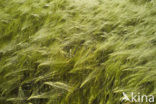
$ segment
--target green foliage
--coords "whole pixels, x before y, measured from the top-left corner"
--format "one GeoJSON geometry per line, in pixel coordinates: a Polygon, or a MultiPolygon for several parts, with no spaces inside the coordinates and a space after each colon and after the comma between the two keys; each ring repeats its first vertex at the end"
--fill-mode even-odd
{"type": "Polygon", "coordinates": [[[156,94],[155,86],[156,82],[156,11],[156,2],[153,0],[0,0],[0,79],[0,104],[119,104],[123,91],[128,92],[139,92],[147,94],[156,94]]]}

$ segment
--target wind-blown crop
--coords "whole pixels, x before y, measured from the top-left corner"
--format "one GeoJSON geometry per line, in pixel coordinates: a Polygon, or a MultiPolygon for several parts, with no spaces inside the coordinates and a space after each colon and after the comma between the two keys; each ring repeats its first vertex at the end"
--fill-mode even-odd
{"type": "Polygon", "coordinates": [[[156,0],[0,0],[0,104],[120,104],[121,102],[122,92],[131,92],[155,95],[156,91],[155,87],[156,85],[156,0]]]}

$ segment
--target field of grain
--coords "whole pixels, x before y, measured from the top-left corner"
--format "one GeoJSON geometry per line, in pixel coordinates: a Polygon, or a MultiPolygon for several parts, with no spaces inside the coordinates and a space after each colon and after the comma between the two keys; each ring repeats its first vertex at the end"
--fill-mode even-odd
{"type": "Polygon", "coordinates": [[[0,0],[0,104],[150,104],[146,102],[139,103],[127,102],[121,102],[121,98],[123,97],[123,92],[127,92],[127,96],[130,96],[130,92],[156,96],[156,0],[0,0]]]}

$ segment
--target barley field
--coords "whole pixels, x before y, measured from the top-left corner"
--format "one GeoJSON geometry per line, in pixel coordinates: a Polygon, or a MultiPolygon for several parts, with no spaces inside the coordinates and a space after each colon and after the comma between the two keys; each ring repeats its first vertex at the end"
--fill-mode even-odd
{"type": "Polygon", "coordinates": [[[132,92],[141,95],[152,95],[156,98],[156,0],[0,0],[0,104],[156,104],[156,103],[144,101],[140,103],[129,101],[121,101],[124,91],[129,98],[132,92]]]}

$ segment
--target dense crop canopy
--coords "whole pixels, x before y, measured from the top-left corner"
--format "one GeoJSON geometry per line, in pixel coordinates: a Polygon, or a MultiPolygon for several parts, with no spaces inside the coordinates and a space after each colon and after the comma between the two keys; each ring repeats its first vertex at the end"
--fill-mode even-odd
{"type": "Polygon", "coordinates": [[[130,94],[129,92],[141,93],[155,96],[156,92],[155,86],[156,86],[156,0],[0,0],[0,104],[119,104],[123,92],[130,94]]]}

